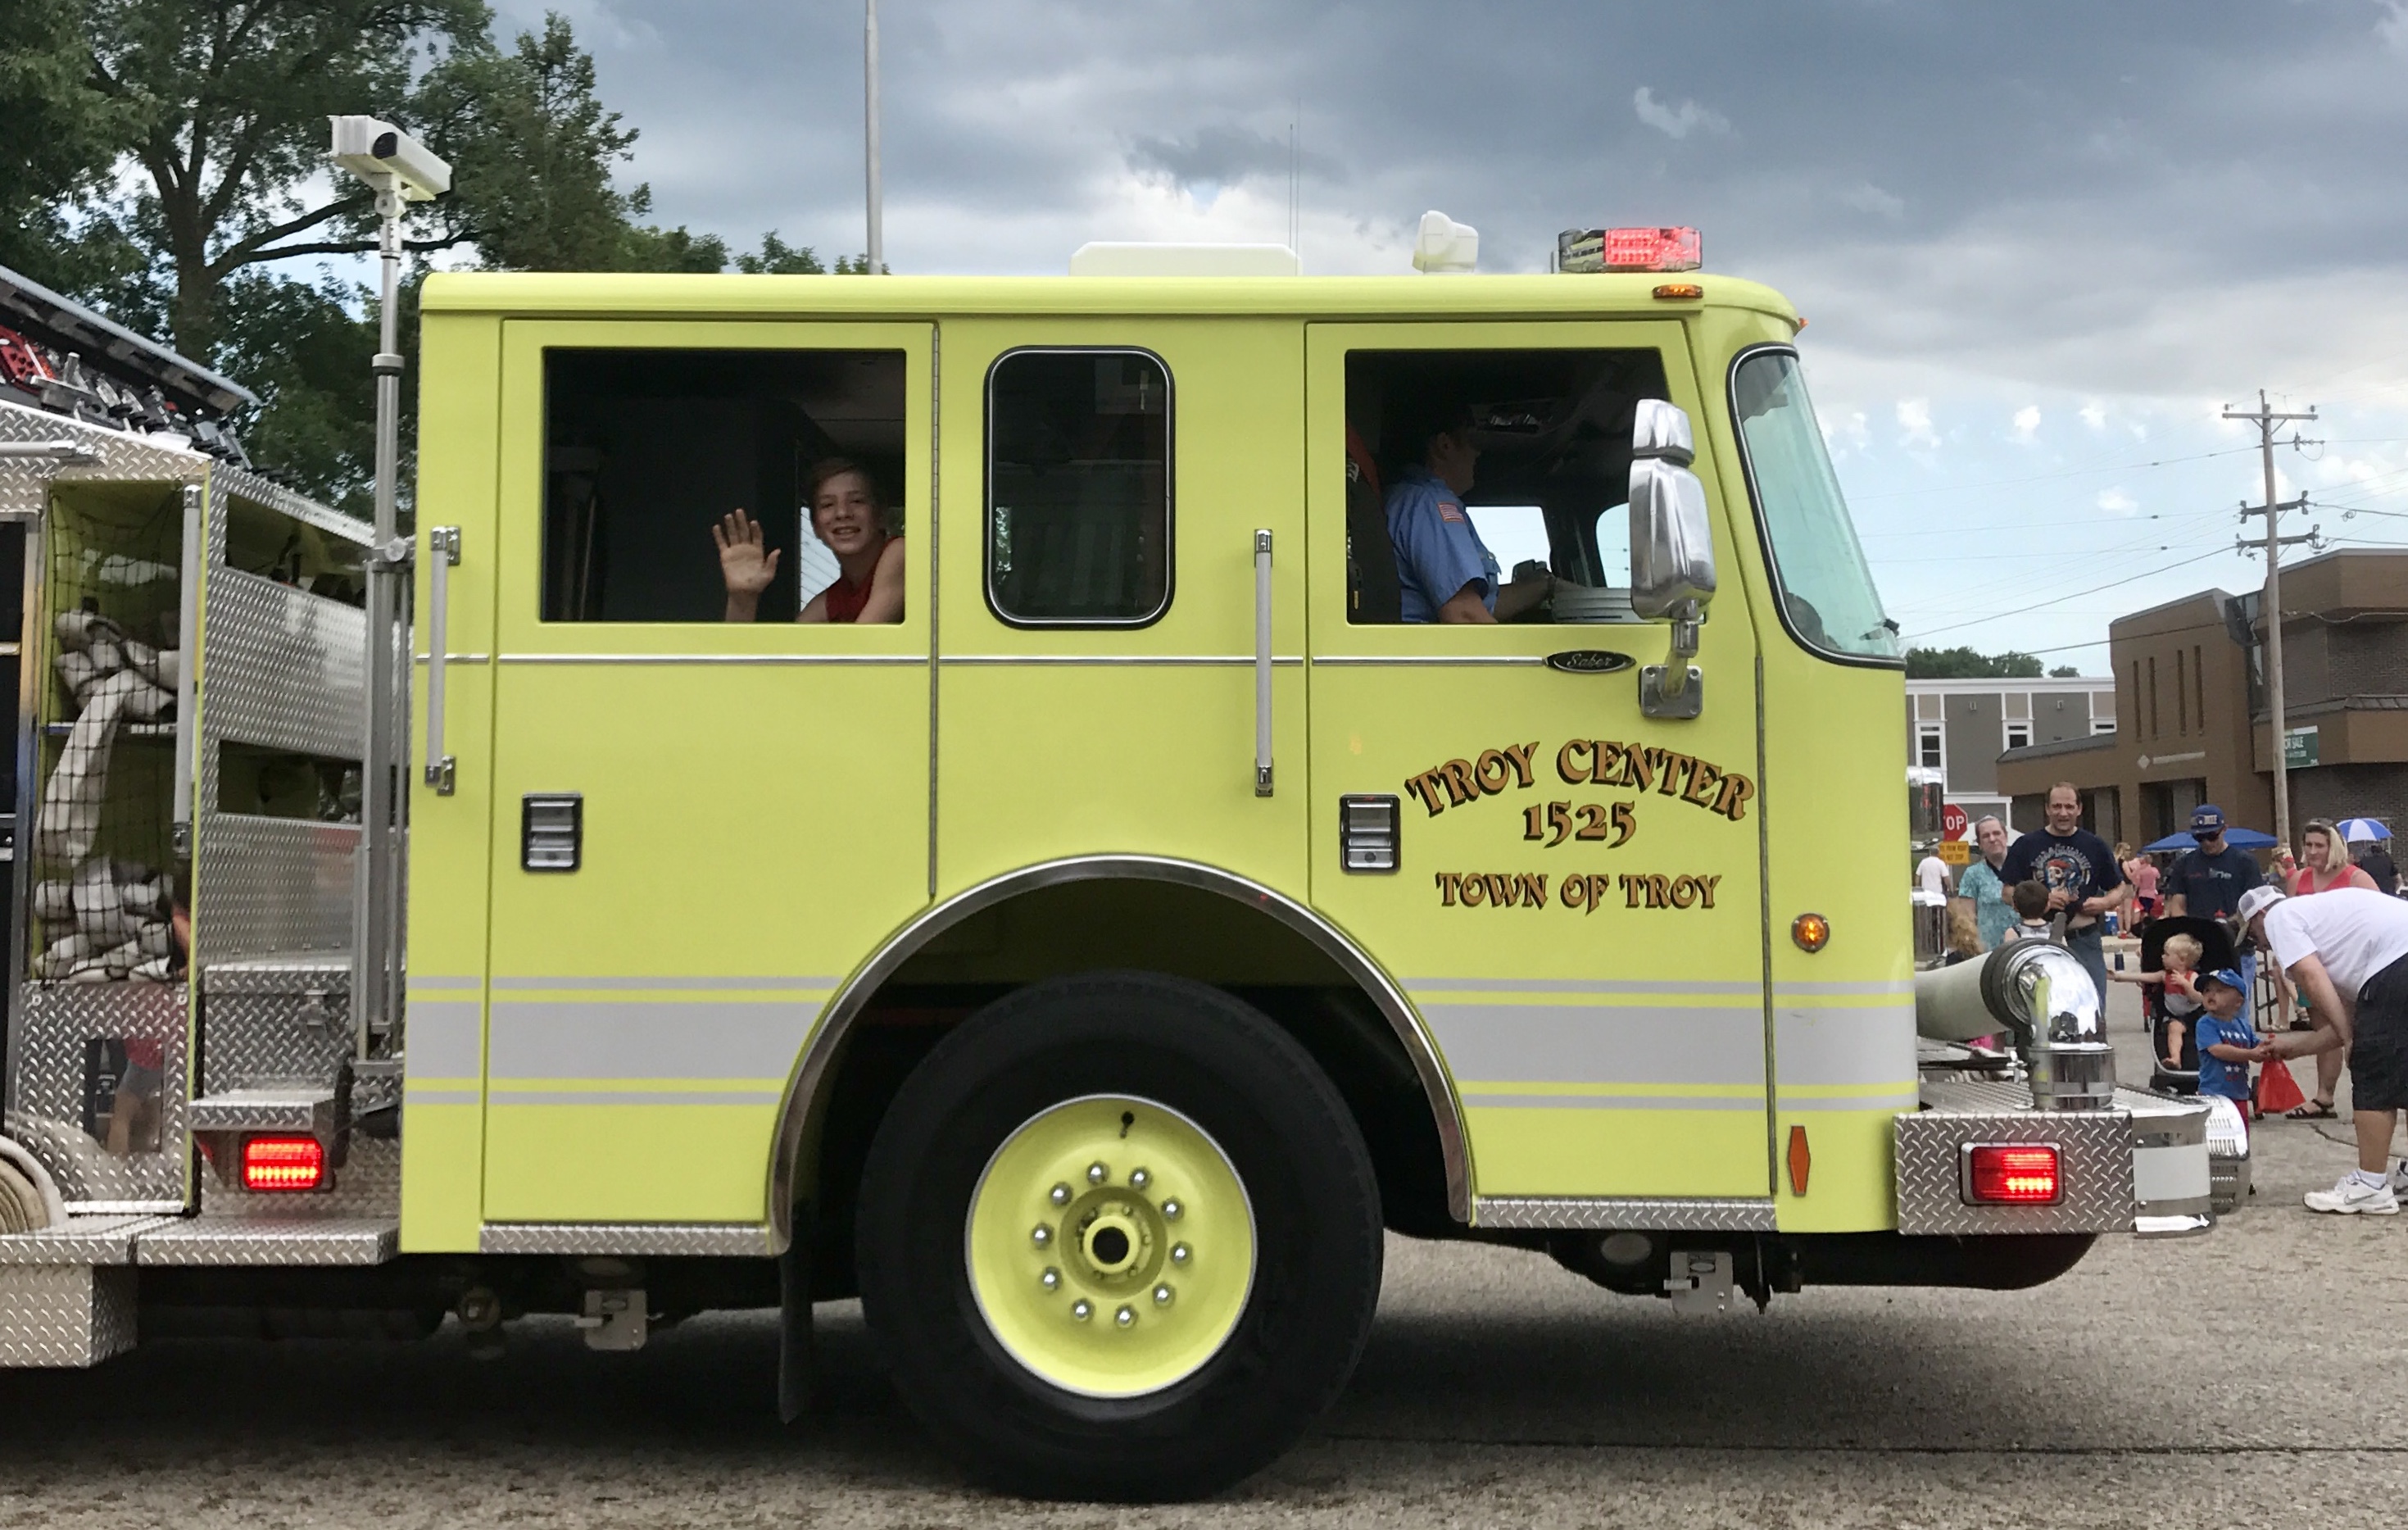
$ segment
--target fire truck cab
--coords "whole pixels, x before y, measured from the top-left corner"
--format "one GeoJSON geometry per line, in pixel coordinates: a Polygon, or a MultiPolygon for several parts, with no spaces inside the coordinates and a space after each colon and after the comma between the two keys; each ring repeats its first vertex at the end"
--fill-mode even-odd
{"type": "Polygon", "coordinates": [[[2028,1286],[2070,1269],[2100,1234],[2201,1232],[2213,1221],[2209,1107],[2117,1088],[2096,993],[2063,952],[2031,947],[1920,980],[1898,868],[1901,661],[1812,413],[1787,301],[1756,283],[1685,268],[1365,280],[1181,274],[1181,257],[1122,253],[1111,276],[1012,279],[437,274],[424,287],[415,540],[400,549],[203,462],[179,482],[54,463],[12,512],[53,539],[27,587],[23,824],[42,816],[99,618],[190,611],[199,686],[150,722],[200,763],[109,776],[102,814],[190,824],[187,850],[120,876],[100,841],[23,838],[5,1170],[49,1196],[50,1216],[0,1239],[0,1333],[75,1332],[25,1363],[90,1363],[191,1306],[323,1309],[416,1333],[450,1315],[488,1346],[523,1314],[570,1312],[602,1349],[705,1307],[781,1306],[788,1407],[806,1391],[810,1303],[858,1294],[911,1407],[984,1477],[1024,1491],[1160,1498],[1211,1491],[1273,1458],[1343,1386],[1377,1303],[1384,1232],[1528,1246],[1611,1288],[1707,1310],[1826,1282],[2028,1286]],[[190,961],[75,983],[52,953],[95,876],[190,913],[190,961]],[[359,583],[414,581],[408,759],[361,761],[359,672],[359,583]],[[896,620],[806,621],[856,582],[813,513],[814,491],[848,476],[901,551],[896,620]],[[354,867],[343,765],[407,777],[406,873],[354,867]],[[406,966],[354,974],[343,946],[380,884],[406,915],[406,966]],[[154,1106],[115,1133],[133,1031],[101,1002],[142,1013],[154,1106]],[[112,557],[175,565],[123,613],[104,581],[112,557]],[[1426,620],[1460,594],[1506,620],[1426,620]],[[274,1292],[242,1299],[247,1265],[278,1265],[274,1292]]]}

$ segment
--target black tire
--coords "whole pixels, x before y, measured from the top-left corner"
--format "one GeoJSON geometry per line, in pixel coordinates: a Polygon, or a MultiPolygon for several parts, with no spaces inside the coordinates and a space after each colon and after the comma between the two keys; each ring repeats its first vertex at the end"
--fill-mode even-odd
{"type": "Polygon", "coordinates": [[[906,1082],[878,1130],[862,1180],[856,1249],[865,1315],[888,1355],[896,1390],[944,1448],[988,1483],[1028,1496],[1136,1501],[1192,1499],[1235,1483],[1278,1457],[1336,1399],[1358,1360],[1376,1306],[1383,1258],[1378,1187],[1364,1144],[1339,1094],[1302,1047],[1252,1006],[1201,983],[1122,971],[1054,978],[1018,990],[984,1008],[939,1044],[906,1082]],[[971,1194],[998,1146],[1030,1118],[1062,1102],[1097,1093],[1151,1098],[1187,1116],[1215,1140],[1241,1177],[1254,1215],[1256,1275],[1228,1341],[1192,1376],[1151,1395],[1106,1400],[1061,1390],[1027,1370],[996,1340],[974,1299],[964,1249],[971,1194]]]}

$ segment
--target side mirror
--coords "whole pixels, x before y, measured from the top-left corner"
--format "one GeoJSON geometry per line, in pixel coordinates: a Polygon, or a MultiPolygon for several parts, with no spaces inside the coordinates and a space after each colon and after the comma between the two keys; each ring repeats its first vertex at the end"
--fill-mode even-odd
{"type": "Polygon", "coordinates": [[[1688,468],[1695,455],[1690,422],[1684,411],[1663,399],[1641,399],[1637,406],[1628,486],[1629,538],[1633,611],[1643,618],[1694,621],[1717,586],[1711,529],[1701,482],[1688,468]]]}

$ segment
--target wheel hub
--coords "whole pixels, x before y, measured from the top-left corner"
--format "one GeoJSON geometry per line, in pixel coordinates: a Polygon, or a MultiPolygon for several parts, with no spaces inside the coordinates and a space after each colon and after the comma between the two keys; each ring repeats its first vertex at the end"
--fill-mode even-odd
{"type": "Polygon", "coordinates": [[[1210,1361],[1234,1330],[1251,1291],[1254,1261],[1254,1223],[1242,1182],[1218,1145],[1191,1119],[1153,1100],[1097,1095],[1056,1104],[1022,1124],[996,1151],[972,1195],[965,1253],[974,1295],[993,1335],[1014,1358],[1048,1382],[1092,1396],[1135,1396],[1173,1384],[1210,1361]]]}

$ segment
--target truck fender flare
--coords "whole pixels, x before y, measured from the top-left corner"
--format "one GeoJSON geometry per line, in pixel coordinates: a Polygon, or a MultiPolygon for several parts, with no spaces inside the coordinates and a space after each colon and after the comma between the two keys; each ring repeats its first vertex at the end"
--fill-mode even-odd
{"type": "Polygon", "coordinates": [[[782,1247],[791,1235],[794,1185],[806,1126],[823,1105],[831,1067],[846,1037],[885,981],[929,941],[975,913],[1024,893],[1077,881],[1147,879],[1213,892],[1268,915],[1312,942],[1354,982],[1384,1017],[1413,1066],[1430,1109],[1443,1162],[1449,1213],[1459,1224],[1470,1221],[1470,1170],[1461,1105],[1431,1035],[1399,989],[1356,944],[1319,913],[1263,885],[1215,867],[1176,859],[1133,855],[1071,857],[1010,872],[935,904],[908,922],[846,980],[821,1014],[790,1077],[781,1104],[768,1184],[774,1246],[782,1247]]]}

